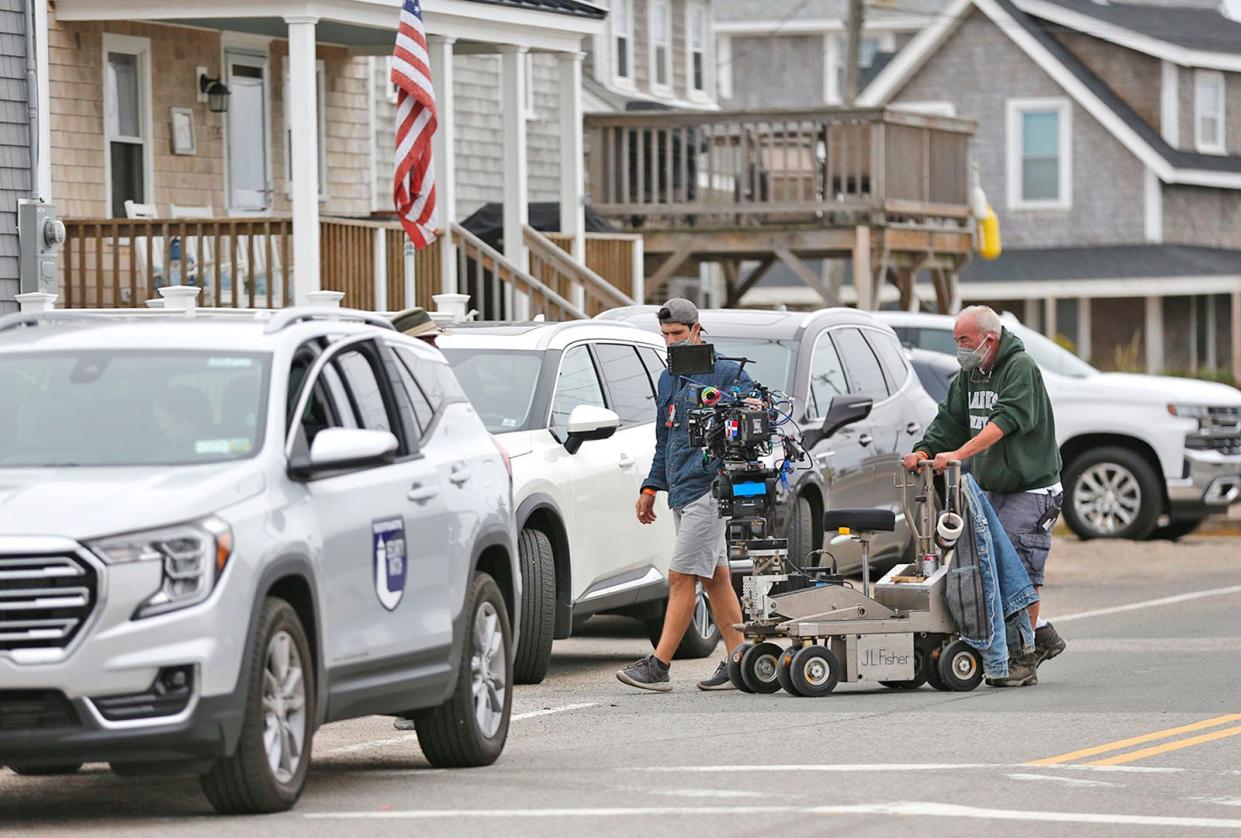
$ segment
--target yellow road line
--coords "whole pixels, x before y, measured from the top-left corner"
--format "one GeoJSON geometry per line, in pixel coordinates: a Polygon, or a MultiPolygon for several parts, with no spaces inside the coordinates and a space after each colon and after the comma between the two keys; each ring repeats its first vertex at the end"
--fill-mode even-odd
{"type": "Polygon", "coordinates": [[[1085,763],[1089,766],[1108,766],[1121,764],[1233,736],[1241,735],[1241,726],[1239,726],[1168,743],[1150,747],[1104,759],[1085,763]]]}
{"type": "Polygon", "coordinates": [[[1232,722],[1241,721],[1241,712],[1218,717],[1120,740],[1029,762],[1025,765],[1056,765],[1153,741],[1218,726],[1232,722]]]}

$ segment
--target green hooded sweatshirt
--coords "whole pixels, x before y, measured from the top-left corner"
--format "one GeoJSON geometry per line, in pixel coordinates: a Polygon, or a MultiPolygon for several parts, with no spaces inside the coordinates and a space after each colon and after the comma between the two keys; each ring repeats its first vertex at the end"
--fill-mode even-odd
{"type": "Polygon", "coordinates": [[[998,443],[971,458],[973,476],[984,490],[1004,494],[1042,488],[1056,484],[1060,480],[1061,460],[1057,445],[1054,418],[1039,368],[1018,337],[1007,329],[1002,329],[999,353],[990,372],[977,369],[959,374],[953,381],[936,417],[914,449],[928,452],[932,456],[957,450],[992,421],[1005,433],[998,443]]]}

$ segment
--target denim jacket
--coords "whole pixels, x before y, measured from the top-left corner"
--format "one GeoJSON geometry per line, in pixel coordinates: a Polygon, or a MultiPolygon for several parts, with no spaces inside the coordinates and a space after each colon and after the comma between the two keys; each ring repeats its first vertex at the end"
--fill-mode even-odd
{"type": "Polygon", "coordinates": [[[1007,675],[1011,644],[1020,647],[1012,650],[1013,655],[1033,647],[1033,632],[1025,609],[1039,598],[992,506],[971,475],[965,475],[963,481],[967,530],[957,543],[946,591],[949,609],[957,623],[958,632],[965,641],[980,652],[987,677],[1003,677],[1007,675]],[[1011,625],[1015,631],[1010,641],[1007,628],[1011,625]]]}
{"type": "Polygon", "coordinates": [[[656,446],[651,468],[642,486],[669,492],[668,504],[671,508],[679,509],[698,499],[708,492],[722,464],[718,459],[704,463],[702,450],[689,446],[687,417],[690,411],[698,407],[698,392],[701,386],[713,386],[730,395],[735,391],[748,395],[753,387],[753,381],[737,362],[716,359],[714,373],[690,377],[672,376],[666,369],[661,373],[657,387],[656,446]]]}

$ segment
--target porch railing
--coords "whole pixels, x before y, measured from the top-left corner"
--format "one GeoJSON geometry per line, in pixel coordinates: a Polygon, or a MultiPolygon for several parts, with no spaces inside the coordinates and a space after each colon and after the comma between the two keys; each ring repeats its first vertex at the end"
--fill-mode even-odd
{"type": "Polygon", "coordinates": [[[821,222],[841,213],[920,221],[932,219],[964,220],[968,215],[972,121],[879,110],[822,109],[713,112],[635,112],[586,116],[589,199],[594,210],[632,226],[730,227],[795,222],[821,222]]]}
{"type": "Polygon", "coordinates": [[[617,306],[633,305],[635,300],[601,277],[587,266],[574,260],[567,251],[547,236],[527,225],[524,230],[525,240],[529,255],[530,273],[544,284],[591,316],[617,306]]]}
{"type": "Polygon", "coordinates": [[[396,311],[415,305],[433,309],[432,295],[440,292],[441,283],[442,239],[421,250],[406,249],[407,237],[399,222],[332,218],[320,221],[320,284],[323,289],[345,292],[345,304],[356,308],[396,311]]]}
{"type": "MultiPolygon", "coordinates": [[[[633,233],[613,233],[591,232],[585,234],[585,265],[628,298],[641,301],[644,295],[643,240],[641,236],[633,233]]],[[[562,250],[570,253],[572,236],[560,233],[549,232],[541,234],[562,250]]]]}
{"type": "Polygon", "coordinates": [[[535,276],[522,270],[485,242],[458,224],[453,224],[452,231],[457,248],[458,268],[457,277],[459,290],[470,295],[472,306],[482,320],[525,320],[541,315],[548,320],[582,319],[589,316],[584,309],[535,276]]]}

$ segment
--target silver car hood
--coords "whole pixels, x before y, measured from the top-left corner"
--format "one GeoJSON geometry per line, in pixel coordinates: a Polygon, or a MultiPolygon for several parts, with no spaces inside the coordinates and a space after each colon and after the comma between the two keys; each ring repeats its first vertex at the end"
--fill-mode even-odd
{"type": "Polygon", "coordinates": [[[191,466],[114,467],[0,468],[0,537],[12,535],[62,536],[81,540],[195,520],[264,491],[266,483],[256,461],[191,466]]]}

